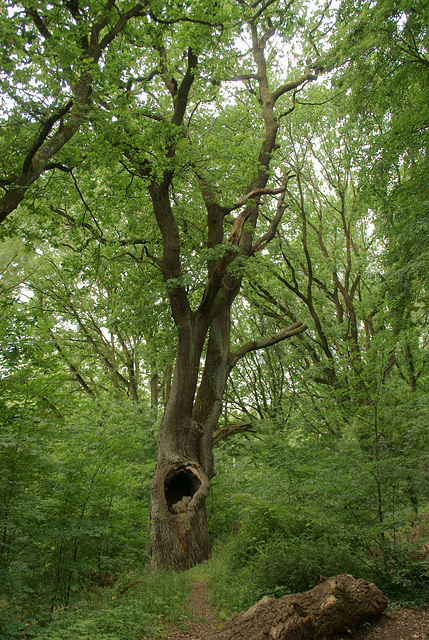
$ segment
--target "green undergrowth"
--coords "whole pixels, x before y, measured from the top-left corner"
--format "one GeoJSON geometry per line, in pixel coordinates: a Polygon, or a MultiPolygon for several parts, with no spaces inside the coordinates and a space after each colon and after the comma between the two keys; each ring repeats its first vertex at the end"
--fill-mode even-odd
{"type": "Polygon", "coordinates": [[[341,573],[351,573],[359,577],[362,573],[354,556],[343,542],[330,540],[326,537],[315,541],[309,536],[287,539],[278,534],[263,542],[254,541],[256,545],[246,549],[244,535],[239,535],[214,556],[210,569],[210,581],[214,603],[229,613],[236,613],[247,608],[264,596],[277,597],[310,589],[317,584],[321,575],[333,575],[341,573]]]}
{"type": "Polygon", "coordinates": [[[417,524],[404,513],[401,526],[382,528],[370,522],[357,523],[341,515],[333,508],[324,512],[317,509],[317,502],[305,508],[300,505],[282,503],[273,499],[244,493],[230,496],[229,507],[236,512],[236,527],[225,538],[217,540],[212,561],[207,567],[214,604],[229,615],[244,610],[264,596],[277,597],[312,589],[322,577],[345,573],[376,583],[391,601],[406,603],[413,606],[426,606],[429,601],[429,552],[422,552],[423,543],[429,541],[429,515],[423,509],[417,524]]]}
{"type": "Polygon", "coordinates": [[[213,600],[216,606],[231,614],[244,610],[264,596],[278,597],[311,589],[319,582],[320,577],[346,573],[375,583],[392,602],[423,606],[429,604],[429,505],[423,500],[423,489],[427,482],[422,460],[416,460],[412,475],[409,466],[393,450],[385,454],[385,466],[377,489],[374,464],[358,441],[351,435],[332,443],[309,443],[308,438],[296,439],[290,443],[268,428],[264,439],[250,439],[240,442],[243,455],[234,457],[235,449],[225,446],[217,455],[217,474],[209,501],[210,530],[215,551],[208,569],[213,600]],[[421,491],[422,495],[416,503],[415,491],[421,491]]]}
{"type": "MultiPolygon", "coordinates": [[[[19,624],[9,625],[10,633],[1,638],[7,640],[14,638],[30,638],[36,640],[135,640],[139,638],[155,638],[160,639],[166,635],[166,621],[176,628],[185,628],[187,615],[185,605],[189,591],[189,576],[185,573],[167,572],[163,573],[145,575],[142,582],[134,585],[121,594],[121,589],[133,579],[127,575],[117,586],[96,590],[84,600],[67,609],[60,609],[53,612],[49,618],[28,620],[19,624]]],[[[3,632],[8,629],[4,625],[3,632]]]]}

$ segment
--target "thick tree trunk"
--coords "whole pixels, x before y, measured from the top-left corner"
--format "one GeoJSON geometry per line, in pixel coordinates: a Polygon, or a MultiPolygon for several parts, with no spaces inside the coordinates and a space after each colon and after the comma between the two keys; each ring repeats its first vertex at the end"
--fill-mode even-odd
{"type": "Polygon", "coordinates": [[[230,279],[229,294],[217,310],[217,314],[209,320],[202,316],[180,330],[178,352],[171,390],[159,430],[157,467],[151,486],[151,507],[150,511],[153,565],[162,568],[187,569],[207,559],[210,553],[205,503],[210,487],[210,480],[215,474],[213,450],[214,434],[217,428],[222,409],[222,399],[230,370],[239,359],[251,350],[268,346],[302,331],[306,326],[296,323],[272,337],[247,343],[233,353],[229,352],[230,336],[230,310],[233,299],[238,291],[238,285],[230,279]],[[198,386],[198,373],[205,336],[208,331],[208,339],[203,370],[198,386]]]}
{"type": "MultiPolygon", "coordinates": [[[[243,269],[241,258],[249,257],[268,243],[274,236],[284,209],[281,205],[266,234],[253,243],[263,194],[282,193],[286,190],[286,183],[279,189],[267,189],[271,157],[276,147],[276,137],[279,125],[274,112],[275,102],[285,93],[317,77],[307,73],[296,81],[284,85],[272,93],[269,88],[264,49],[275,29],[263,27],[259,37],[256,17],[250,24],[254,58],[257,66],[261,110],[265,131],[253,177],[247,194],[227,208],[219,203],[214,186],[208,178],[195,172],[206,209],[207,238],[203,246],[216,250],[207,263],[207,282],[196,312],[183,280],[181,233],[170,198],[170,190],[174,175],[173,160],[176,150],[176,136],[172,134],[166,145],[167,164],[160,180],[156,182],[149,161],[138,162],[141,177],[150,182],[148,188],[157,224],[162,235],[163,253],[159,262],[168,291],[172,316],[178,330],[178,348],[173,382],[159,431],[157,468],[151,486],[151,529],[153,562],[155,566],[185,569],[207,558],[210,552],[208,539],[205,503],[211,478],[214,474],[213,437],[222,409],[222,400],[228,375],[235,363],[249,351],[269,346],[304,329],[301,324],[292,334],[285,330],[268,340],[251,341],[233,354],[229,353],[231,306],[240,289],[243,269]],[[236,217],[225,246],[225,215],[244,207],[236,217]],[[202,351],[208,337],[207,350],[202,368],[202,351]],[[228,268],[235,262],[238,270],[228,268]],[[198,386],[200,366],[202,375],[198,386]]],[[[189,48],[187,54],[188,65],[180,85],[172,81],[165,56],[160,51],[161,74],[173,100],[172,125],[182,128],[198,61],[193,49],[189,48]]]]}
{"type": "Polygon", "coordinates": [[[279,599],[265,597],[246,612],[234,618],[220,631],[206,638],[205,640],[328,640],[336,634],[355,627],[362,622],[376,618],[383,612],[388,603],[387,598],[375,585],[361,579],[357,580],[346,574],[327,578],[313,589],[307,592],[285,596],[279,599]]]}
{"type": "MultiPolygon", "coordinates": [[[[204,325],[201,331],[196,322],[190,332],[180,331],[178,353],[171,389],[158,436],[158,452],[157,467],[151,485],[151,505],[150,514],[151,526],[152,560],[155,567],[170,568],[181,570],[187,569],[209,558],[210,550],[205,503],[210,487],[210,480],[214,473],[212,434],[217,423],[221,408],[221,400],[227,373],[226,368],[216,366],[216,370],[221,372],[216,403],[211,395],[203,394],[205,402],[201,395],[205,387],[204,380],[211,360],[210,338],[203,376],[197,395],[198,369],[203,345],[204,325]],[[197,411],[195,407],[202,404],[208,412],[197,411]]],[[[229,336],[229,322],[225,326],[229,336]]]]}
{"type": "Polygon", "coordinates": [[[182,461],[178,463],[169,463],[157,468],[151,487],[151,520],[153,536],[152,543],[152,555],[153,563],[156,567],[171,568],[178,570],[187,569],[209,558],[210,552],[205,506],[205,502],[209,489],[209,479],[199,465],[192,461],[187,464],[182,461]]]}

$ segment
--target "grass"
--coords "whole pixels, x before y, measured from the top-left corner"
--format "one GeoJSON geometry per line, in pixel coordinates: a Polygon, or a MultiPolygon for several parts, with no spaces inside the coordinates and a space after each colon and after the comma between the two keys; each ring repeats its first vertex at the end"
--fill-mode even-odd
{"type": "Polygon", "coordinates": [[[143,582],[136,584],[120,595],[120,588],[98,589],[89,600],[78,603],[68,610],[59,610],[53,613],[50,623],[44,628],[35,623],[28,626],[25,637],[37,640],[136,640],[154,637],[161,638],[166,636],[166,620],[177,628],[184,628],[186,621],[186,610],[184,606],[189,592],[189,577],[186,573],[167,572],[145,575],[143,582]]]}

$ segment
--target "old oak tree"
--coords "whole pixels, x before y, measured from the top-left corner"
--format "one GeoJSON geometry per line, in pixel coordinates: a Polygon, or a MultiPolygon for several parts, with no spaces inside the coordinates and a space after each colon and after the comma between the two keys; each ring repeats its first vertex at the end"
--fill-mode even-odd
{"type": "Polygon", "coordinates": [[[271,242],[287,207],[286,194],[293,172],[284,170],[278,154],[282,121],[290,117],[306,85],[316,80],[321,70],[317,40],[326,15],[316,7],[305,10],[299,2],[261,1],[170,3],[78,0],[39,2],[27,0],[2,4],[3,41],[2,112],[5,135],[2,142],[0,216],[5,225],[13,224],[13,211],[26,216],[30,227],[49,239],[49,234],[84,233],[89,243],[139,248],[139,256],[161,272],[177,334],[175,363],[170,390],[159,429],[157,466],[151,487],[151,528],[153,561],[159,567],[188,568],[210,556],[205,503],[214,472],[213,437],[218,427],[226,381],[233,367],[252,350],[262,349],[305,331],[305,325],[298,321],[268,337],[254,337],[240,346],[231,347],[231,313],[251,258],[271,242]],[[104,193],[104,207],[94,194],[104,193]]]}

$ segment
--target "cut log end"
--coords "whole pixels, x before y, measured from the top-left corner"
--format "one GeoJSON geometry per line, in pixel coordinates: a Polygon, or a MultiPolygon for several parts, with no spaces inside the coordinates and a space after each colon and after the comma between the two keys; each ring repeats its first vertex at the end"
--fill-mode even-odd
{"type": "Polygon", "coordinates": [[[285,596],[277,600],[273,598],[264,598],[242,614],[234,618],[221,630],[204,640],[330,640],[333,636],[350,628],[354,628],[364,621],[370,621],[381,615],[388,603],[387,598],[375,585],[362,579],[357,580],[346,573],[325,579],[310,591],[285,596]]]}

